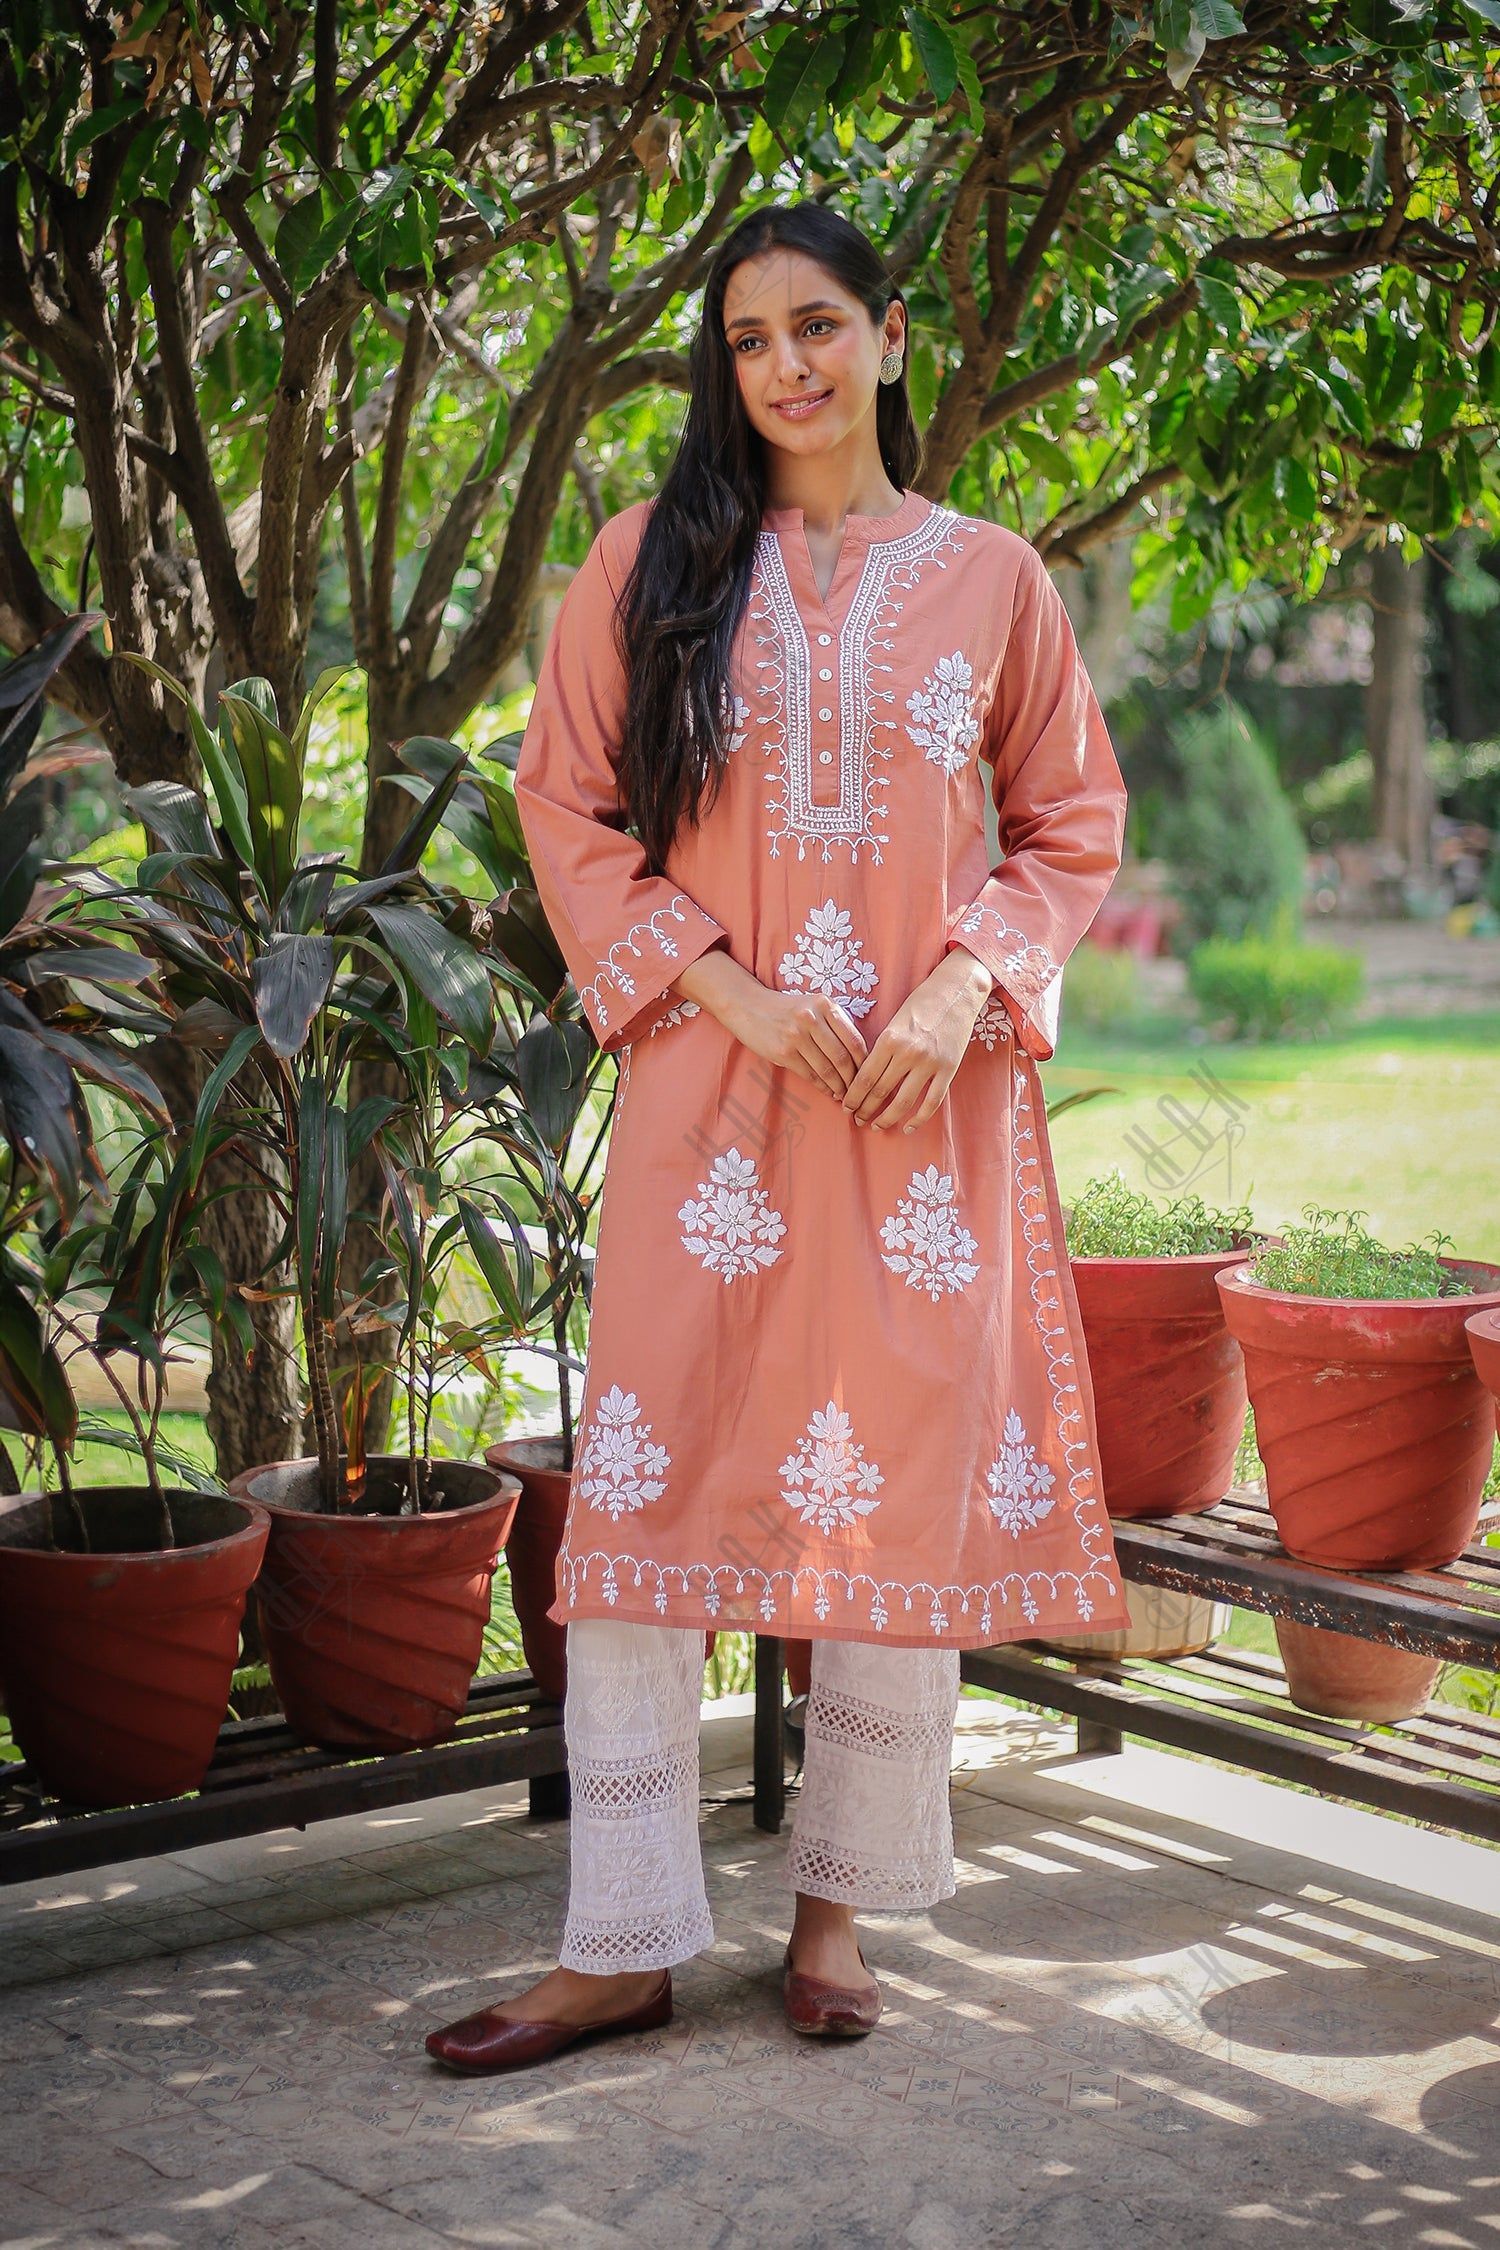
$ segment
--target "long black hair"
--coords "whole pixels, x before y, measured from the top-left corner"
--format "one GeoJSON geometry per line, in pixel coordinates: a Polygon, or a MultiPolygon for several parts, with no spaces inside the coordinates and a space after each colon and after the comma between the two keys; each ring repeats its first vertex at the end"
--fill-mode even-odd
{"type": "MultiPolygon", "coordinates": [[[[705,282],[702,320],[689,352],[690,394],[679,446],[648,517],[616,613],[616,632],[629,683],[618,776],[621,801],[654,873],[660,871],[682,819],[696,823],[723,783],[730,729],[729,658],[749,590],[765,491],[763,444],[743,409],[722,318],[727,278],[740,262],[774,248],[799,250],[818,262],[881,325],[891,301],[905,302],[871,241],[845,217],[815,201],[758,207],[730,231],[713,257],[705,282]]],[[[883,465],[895,486],[909,490],[919,473],[923,447],[910,410],[904,361],[900,379],[877,389],[877,434],[883,465]]]]}

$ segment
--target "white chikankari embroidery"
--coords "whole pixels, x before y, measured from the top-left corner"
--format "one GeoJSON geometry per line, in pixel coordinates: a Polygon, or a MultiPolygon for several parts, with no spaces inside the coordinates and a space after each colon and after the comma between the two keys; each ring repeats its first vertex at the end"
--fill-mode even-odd
{"type": "Polygon", "coordinates": [[[1060,966],[1045,945],[1029,939],[1007,922],[999,910],[976,900],[954,924],[955,931],[987,937],[998,946],[1009,940],[1015,941],[1000,963],[1017,997],[1033,1007],[1051,982],[1060,972],[1060,966]]]}
{"type": "Polygon", "coordinates": [[[1011,1016],[1004,1002],[997,993],[992,992],[987,998],[971,1034],[971,1039],[981,1043],[991,1052],[997,1043],[1009,1039],[1011,1032],[1011,1016]]]}
{"type": "Polygon", "coordinates": [[[649,1036],[655,1036],[657,1032],[689,1018],[700,1012],[700,1004],[688,999],[684,999],[674,1005],[650,1027],[649,1036]]]}
{"type": "Polygon", "coordinates": [[[1013,1406],[1006,1413],[1001,1449],[987,1474],[990,1508],[1001,1525],[1018,1538],[1022,1530],[1033,1528],[1056,1505],[1050,1493],[1056,1480],[1052,1468],[1038,1458],[1036,1447],[1028,1441],[1020,1415],[1013,1406]]]}
{"type": "Polygon", "coordinates": [[[913,1171],[906,1194],[898,1200],[897,1211],[882,1222],[881,1237],[886,1246],[883,1262],[893,1271],[902,1274],[909,1286],[925,1290],[935,1304],[943,1294],[968,1287],[980,1269],[972,1258],[977,1239],[957,1221],[953,1178],[931,1164],[923,1171],[913,1171]]]}
{"type": "Polygon", "coordinates": [[[615,957],[626,954],[643,961],[652,950],[660,960],[678,958],[680,942],[674,931],[660,926],[673,921],[687,928],[691,916],[680,909],[687,908],[700,924],[718,927],[685,893],[676,893],[667,904],[649,917],[632,925],[621,940],[612,945],[607,956],[597,964],[598,976],[580,989],[580,1001],[596,1017],[599,1029],[609,1029],[612,1020],[603,987],[611,981],[628,1000],[636,994],[636,982],[615,957]],[[636,944],[637,937],[647,937],[647,944],[636,944]]]}
{"type": "Polygon", "coordinates": [[[641,1421],[637,1396],[614,1384],[600,1403],[575,1463],[574,1486],[591,1508],[607,1512],[613,1521],[660,1497],[666,1488],[663,1473],[671,1459],[665,1447],[650,1440],[651,1423],[641,1421]]]}
{"type": "Polygon", "coordinates": [[[857,1518],[873,1512],[880,1504],[872,1494],[885,1479],[877,1465],[865,1459],[863,1446],[853,1439],[851,1417],[831,1399],[810,1417],[806,1431],[778,1471],[787,1487],[780,1496],[799,1512],[801,1520],[826,1534],[851,1527],[857,1518]]]}
{"type": "MultiPolygon", "coordinates": [[[[856,864],[863,849],[877,865],[888,840],[885,766],[893,754],[895,689],[878,683],[895,670],[896,628],[904,601],[929,568],[947,569],[949,547],[960,553],[979,523],[936,506],[910,534],[869,544],[850,608],[838,632],[835,662],[826,664],[820,648],[816,665],[776,532],[763,528],[758,537],[749,608],[762,721],[763,753],[768,760],[767,835],[772,857],[779,857],[783,843],[794,843],[800,860],[815,846],[826,863],[839,845],[856,864]],[[814,793],[822,769],[813,756],[814,677],[817,669],[836,669],[838,729],[836,757],[837,800],[822,803],[814,793]]],[[[819,683],[816,693],[834,707],[834,686],[819,683]]]]}
{"type": "Polygon", "coordinates": [[[962,770],[982,731],[973,706],[973,669],[961,651],[939,659],[922,684],[908,699],[911,739],[924,749],[928,761],[939,763],[948,774],[962,770]]]}
{"type": "Polygon", "coordinates": [[[749,704],[737,694],[732,694],[731,699],[730,731],[726,746],[726,754],[732,755],[741,749],[745,741],[751,714],[749,704]]]}
{"type": "Polygon", "coordinates": [[[863,955],[860,941],[853,935],[851,915],[831,898],[809,912],[793,948],[782,957],[777,974],[785,989],[819,990],[842,1004],[850,1015],[857,1018],[868,1013],[874,1002],[870,997],[879,981],[875,967],[863,955]]]}
{"type": "Polygon", "coordinates": [[[697,1199],[686,1200],[677,1215],[687,1231],[680,1237],[686,1249],[702,1261],[705,1271],[720,1273],[726,1284],[771,1264],[782,1254],[778,1246],[787,1229],[780,1212],[770,1208],[765,1190],[759,1185],[756,1163],[735,1147],[714,1157],[708,1178],[698,1184],[697,1199]]]}

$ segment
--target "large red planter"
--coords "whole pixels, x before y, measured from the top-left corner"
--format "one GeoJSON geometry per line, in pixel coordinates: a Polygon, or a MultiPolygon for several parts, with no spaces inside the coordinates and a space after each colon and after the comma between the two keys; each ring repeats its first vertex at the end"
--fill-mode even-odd
{"type": "Polygon", "coordinates": [[[1495,1439],[1497,1405],[1475,1370],[1465,1325],[1475,1312],[1500,1308],[1500,1265],[1445,1258],[1440,1262],[1470,1283],[1470,1294],[1438,1299],[1340,1300],[1282,1292],[1254,1282],[1244,1264],[1217,1274],[1229,1330],[1242,1350],[1270,1507],[1283,1547],[1300,1560],[1333,1569],[1393,1571],[1439,1567],[1455,1560],[1474,1535],[1495,1439]]]}
{"type": "Polygon", "coordinates": [[[1129,1519],[1203,1512],[1225,1497],[1245,1424],[1247,1395],[1243,1358],[1226,1325],[1215,1276],[1245,1259],[1245,1244],[1228,1252],[1174,1257],[1084,1256],[1071,1259],[1095,1401],[1103,1495],[1111,1518],[1129,1519]]]}
{"type": "Polygon", "coordinates": [[[1500,1309],[1473,1313],[1465,1324],[1471,1356],[1477,1372],[1491,1393],[1500,1399],[1500,1309]]]}
{"type": "MultiPolygon", "coordinates": [[[[518,1480],[478,1463],[434,1461],[431,1472],[443,1503],[418,1515],[320,1512],[318,1462],[301,1460],[254,1467],[232,1481],[231,1490],[257,1502],[270,1517],[270,1535],[255,1593],[271,1677],[288,1724],[303,1739],[329,1749],[403,1749],[439,1742],[454,1732],[482,1652],[494,1571],[519,1498],[518,1480]]],[[[371,1456],[370,1487],[376,1498],[405,1486],[405,1457],[371,1456]]]]}
{"type": "Polygon", "coordinates": [[[564,1532],[570,1489],[570,1472],[557,1465],[563,1442],[561,1433],[531,1437],[517,1437],[497,1442],[485,1449],[485,1462],[519,1481],[519,1499],[505,1543],[505,1556],[526,1662],[543,1696],[562,1702],[566,1686],[566,1628],[546,1615],[556,1598],[555,1567],[564,1532]]]}
{"type": "Polygon", "coordinates": [[[108,1808],[172,1797],[198,1788],[213,1757],[228,1706],[247,1594],[266,1547],[270,1525],[265,1510],[238,1499],[175,1490],[166,1496],[177,1547],[158,1548],[158,1505],[146,1488],[80,1488],[77,1495],[95,1548],[89,1553],[58,1551],[48,1545],[48,1501],[32,1493],[0,1500],[0,1684],[16,1742],[45,1793],[73,1804],[108,1808]]]}
{"type": "MultiPolygon", "coordinates": [[[[566,1627],[547,1616],[556,1598],[556,1563],[564,1532],[572,1476],[558,1465],[563,1443],[560,1433],[500,1440],[485,1450],[485,1462],[519,1479],[522,1493],[505,1547],[512,1597],[528,1665],[542,1694],[561,1703],[566,1691],[566,1627]]],[[[793,1641],[786,1644],[792,1693],[805,1692],[809,1643],[793,1641]]],[[[711,1655],[718,1635],[713,1628],[705,1629],[705,1655],[711,1655]]]]}

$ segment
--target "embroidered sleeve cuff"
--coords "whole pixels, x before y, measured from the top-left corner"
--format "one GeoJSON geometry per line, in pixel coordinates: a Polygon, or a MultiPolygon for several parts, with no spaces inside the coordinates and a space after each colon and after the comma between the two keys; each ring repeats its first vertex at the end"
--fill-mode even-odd
{"type": "Polygon", "coordinates": [[[977,900],[951,922],[943,950],[961,946],[974,954],[989,969],[995,981],[995,994],[1003,1001],[1014,1020],[1019,1045],[1035,1060],[1048,1060],[1055,1051],[1060,993],[1060,966],[1045,946],[1027,939],[996,908],[977,900]]]}
{"type": "Polygon", "coordinates": [[[728,932],[685,894],[679,892],[648,918],[634,924],[597,965],[593,979],[578,988],[582,1007],[604,1052],[613,1053],[653,1029],[680,1002],[669,988],[683,969],[713,947],[728,944],[728,932]]]}

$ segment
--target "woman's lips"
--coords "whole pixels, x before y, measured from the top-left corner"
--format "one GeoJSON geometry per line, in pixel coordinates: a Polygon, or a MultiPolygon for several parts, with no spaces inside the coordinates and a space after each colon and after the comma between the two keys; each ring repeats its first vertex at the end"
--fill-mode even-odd
{"type": "Polygon", "coordinates": [[[808,397],[787,402],[775,402],[772,409],[788,420],[802,420],[813,412],[832,395],[832,390],[828,389],[808,397]]]}

